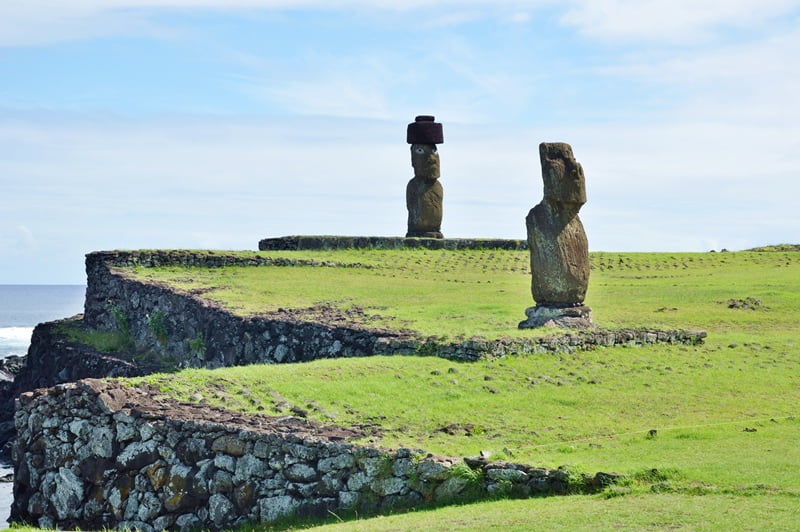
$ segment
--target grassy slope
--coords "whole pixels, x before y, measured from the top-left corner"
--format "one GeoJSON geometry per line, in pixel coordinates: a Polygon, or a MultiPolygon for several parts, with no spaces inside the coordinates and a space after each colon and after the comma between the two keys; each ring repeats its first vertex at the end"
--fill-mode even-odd
{"type": "MultiPolygon", "coordinates": [[[[597,323],[606,327],[645,326],[706,329],[710,333],[706,345],[605,349],[559,356],[545,355],[458,364],[435,358],[375,358],[356,360],[323,360],[308,364],[195,371],[147,378],[184,400],[200,391],[205,401],[262,413],[301,411],[322,421],[380,427],[371,440],[378,445],[412,447],[449,455],[473,455],[488,449],[494,457],[554,467],[564,464],[580,471],[612,470],[645,477],[610,494],[627,497],[572,498],[574,502],[516,501],[406,515],[401,521],[373,520],[359,525],[393,528],[401,522],[412,528],[480,527],[489,522],[522,528],[542,512],[562,520],[560,526],[655,528],[666,518],[688,528],[729,528],[730,522],[754,529],[766,522],[771,529],[797,520],[800,490],[800,419],[795,418],[800,391],[800,309],[800,253],[637,254],[594,253],[589,298],[597,323]],[[728,299],[760,298],[757,310],[728,308],[728,299]],[[654,467],[662,473],[653,479],[642,474],[654,467]]],[[[138,272],[187,287],[211,289],[208,295],[243,313],[295,305],[300,307],[323,301],[362,305],[388,322],[436,335],[515,335],[514,326],[530,301],[525,252],[417,251],[283,252],[279,255],[371,264],[374,269],[332,268],[234,268],[208,271],[146,270],[138,272]]]]}
{"type": "Polygon", "coordinates": [[[384,318],[371,324],[397,328],[411,328],[424,335],[479,336],[517,335],[516,324],[524,318],[524,308],[532,304],[530,293],[527,254],[523,252],[484,251],[380,250],[349,250],[351,251],[263,252],[271,256],[304,259],[347,265],[352,267],[314,267],[308,266],[256,268],[192,269],[177,268],[139,269],[137,275],[168,282],[181,289],[205,292],[203,296],[223,304],[238,315],[250,315],[285,308],[302,308],[321,303],[329,303],[340,306],[360,305],[371,315],[384,318]]]}
{"type": "Polygon", "coordinates": [[[530,531],[535,530],[603,531],[676,530],[680,531],[717,530],[721,531],[744,530],[796,531],[800,513],[797,499],[780,496],[762,497],[750,497],[715,495],[695,497],[672,494],[649,494],[610,498],[578,496],[516,501],[509,500],[443,508],[435,510],[367,519],[312,528],[320,532],[349,531],[363,531],[476,530],[530,531]]]}
{"type": "MultiPolygon", "coordinates": [[[[514,251],[351,250],[341,251],[270,252],[272,256],[314,260],[350,266],[346,267],[234,267],[209,269],[163,268],[140,268],[135,273],[141,277],[169,282],[178,289],[203,293],[206,298],[219,302],[239,315],[251,315],[286,308],[301,308],[320,303],[330,303],[341,306],[359,305],[369,313],[384,318],[382,325],[411,328],[424,335],[465,336],[479,335],[488,337],[530,335],[532,331],[518,331],[515,326],[523,317],[523,310],[532,304],[527,252],[514,251]]],[[[595,320],[600,326],[617,327],[629,326],[700,327],[709,322],[710,314],[724,321],[730,318],[718,304],[728,298],[758,294],[740,294],[735,288],[746,282],[751,291],[765,291],[770,297],[769,283],[785,287],[790,284],[797,265],[797,253],[741,253],[712,254],[592,253],[593,272],[586,303],[595,308],[595,320]],[[769,272],[768,278],[760,279],[762,272],[769,272]]],[[[772,299],[772,305],[792,303],[772,299]]]]}

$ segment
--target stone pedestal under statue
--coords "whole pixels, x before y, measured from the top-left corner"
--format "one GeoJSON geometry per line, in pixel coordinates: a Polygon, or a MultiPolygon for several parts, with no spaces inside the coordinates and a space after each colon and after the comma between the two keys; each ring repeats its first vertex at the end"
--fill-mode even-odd
{"type": "Polygon", "coordinates": [[[406,189],[406,204],[408,212],[407,237],[444,238],[441,232],[443,195],[443,187],[439,181],[440,173],[440,163],[437,145],[443,143],[442,123],[435,123],[433,116],[423,115],[416,117],[415,121],[407,126],[407,141],[411,146],[411,159],[415,177],[408,182],[406,189]]]}
{"type": "Polygon", "coordinates": [[[519,329],[546,327],[553,327],[579,329],[583,329],[590,328],[594,326],[591,319],[591,309],[585,305],[566,307],[558,307],[543,305],[538,305],[527,308],[525,312],[527,319],[519,323],[519,329]]]}
{"type": "Polygon", "coordinates": [[[574,328],[592,328],[591,309],[583,304],[588,285],[589,273],[588,240],[577,212],[586,201],[585,180],[582,167],[574,158],[571,147],[565,143],[542,143],[539,147],[544,185],[544,198],[527,214],[526,223],[531,262],[532,280],[531,290],[536,306],[526,309],[527,319],[519,324],[519,328],[532,328],[546,326],[574,328]]]}

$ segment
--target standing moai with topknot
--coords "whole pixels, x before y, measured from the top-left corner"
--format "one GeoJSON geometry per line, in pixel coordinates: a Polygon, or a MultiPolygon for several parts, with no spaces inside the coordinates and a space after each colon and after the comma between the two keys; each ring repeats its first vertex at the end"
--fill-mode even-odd
{"type": "Polygon", "coordinates": [[[439,181],[440,173],[440,161],[436,145],[443,143],[443,135],[442,124],[434,122],[434,116],[423,115],[415,117],[415,122],[408,124],[407,131],[407,141],[411,146],[411,159],[415,177],[409,181],[406,190],[406,204],[408,212],[407,237],[443,238],[441,227],[443,211],[443,187],[439,181]]]}
{"type": "Polygon", "coordinates": [[[541,143],[539,149],[544,185],[544,198],[528,214],[526,221],[532,276],[532,293],[536,306],[526,309],[527,320],[519,323],[520,329],[547,326],[578,328],[592,327],[590,308],[583,305],[588,285],[589,273],[588,240],[578,214],[581,207],[586,201],[586,189],[583,169],[574,157],[570,145],[565,143],[541,143]]]}

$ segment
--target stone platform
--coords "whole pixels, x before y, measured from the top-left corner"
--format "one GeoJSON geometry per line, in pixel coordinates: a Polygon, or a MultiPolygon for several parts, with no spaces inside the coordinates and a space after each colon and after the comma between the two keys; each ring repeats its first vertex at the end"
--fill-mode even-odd
{"type": "Polygon", "coordinates": [[[258,245],[258,250],[323,250],[346,249],[393,249],[416,248],[456,250],[454,249],[487,249],[524,250],[528,249],[527,240],[475,238],[462,239],[458,238],[428,238],[363,236],[296,235],[262,239],[258,245]]]}
{"type": "Polygon", "coordinates": [[[538,306],[526,308],[526,313],[527,319],[519,323],[518,328],[523,329],[543,327],[552,327],[572,329],[589,329],[594,327],[591,318],[591,310],[589,306],[581,305],[566,307],[538,306]]]}

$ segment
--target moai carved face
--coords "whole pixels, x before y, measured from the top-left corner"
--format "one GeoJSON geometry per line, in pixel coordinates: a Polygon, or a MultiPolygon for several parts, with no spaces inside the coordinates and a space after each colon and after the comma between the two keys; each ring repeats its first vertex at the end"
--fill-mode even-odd
{"type": "Polygon", "coordinates": [[[581,205],[586,203],[586,191],[584,174],[581,165],[575,160],[570,145],[563,143],[541,143],[540,148],[540,156],[544,186],[544,197],[559,202],[581,205]]]}
{"type": "Polygon", "coordinates": [[[435,144],[411,144],[411,159],[415,177],[419,177],[433,181],[440,177],[440,161],[438,152],[435,144]]]}

